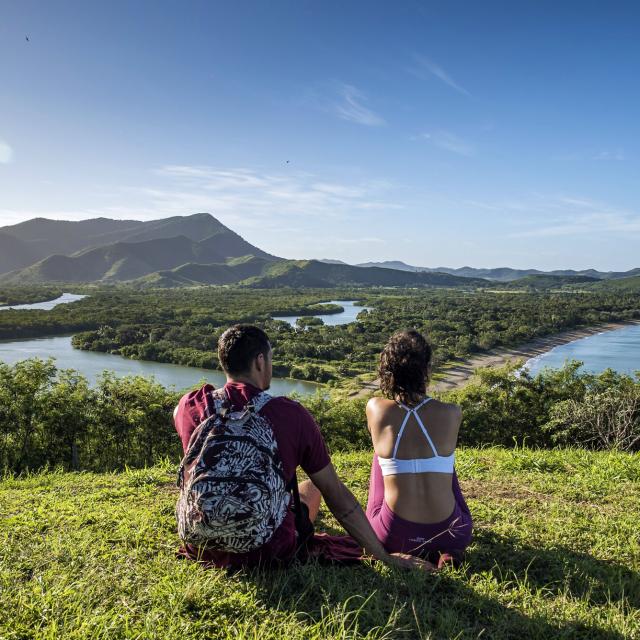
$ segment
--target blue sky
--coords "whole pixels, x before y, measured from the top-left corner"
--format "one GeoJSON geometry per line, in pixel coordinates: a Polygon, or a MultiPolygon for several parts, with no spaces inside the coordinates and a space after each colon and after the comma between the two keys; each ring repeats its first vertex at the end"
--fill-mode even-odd
{"type": "Polygon", "coordinates": [[[640,265],[640,82],[640,7],[635,2],[354,2],[265,0],[260,2],[3,1],[0,5],[0,224],[10,224],[37,216],[77,219],[100,216],[145,219],[207,211],[263,249],[288,258],[336,258],[351,262],[396,259],[422,266],[446,266],[628,269],[640,265]]]}

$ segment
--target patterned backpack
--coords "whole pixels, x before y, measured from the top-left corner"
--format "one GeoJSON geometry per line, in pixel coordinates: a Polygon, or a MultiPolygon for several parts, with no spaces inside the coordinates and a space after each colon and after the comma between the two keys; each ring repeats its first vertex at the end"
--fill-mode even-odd
{"type": "Polygon", "coordinates": [[[232,412],[224,389],[215,391],[211,394],[214,406],[205,419],[193,432],[178,472],[178,485],[180,493],[176,508],[179,535],[183,542],[212,549],[237,553],[255,550],[267,543],[285,518],[290,502],[290,496],[271,423],[259,412],[272,399],[268,393],[261,392],[240,411],[232,412]]]}

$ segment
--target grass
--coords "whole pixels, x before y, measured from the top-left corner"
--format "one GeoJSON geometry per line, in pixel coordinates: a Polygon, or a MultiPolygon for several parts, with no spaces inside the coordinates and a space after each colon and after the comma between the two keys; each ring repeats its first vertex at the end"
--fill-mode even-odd
{"type": "MultiPolygon", "coordinates": [[[[355,567],[297,565],[283,571],[230,573],[206,569],[175,557],[177,547],[173,511],[176,496],[172,469],[168,465],[116,474],[77,474],[50,472],[0,482],[0,636],[1,640],[52,639],[205,639],[258,638],[262,639],[459,638],[521,639],[538,638],[640,638],[640,455],[572,450],[551,451],[486,449],[461,450],[457,468],[475,520],[475,536],[465,567],[432,575],[394,570],[374,562],[355,567]]],[[[355,453],[335,456],[336,467],[362,502],[366,500],[369,454],[355,453]]],[[[324,513],[319,527],[334,532],[338,524],[324,513]]]]}

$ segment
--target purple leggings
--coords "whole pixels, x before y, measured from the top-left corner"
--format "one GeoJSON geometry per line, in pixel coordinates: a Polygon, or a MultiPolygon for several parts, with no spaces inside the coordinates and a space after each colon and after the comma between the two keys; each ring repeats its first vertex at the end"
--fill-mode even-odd
{"type": "Polygon", "coordinates": [[[374,454],[371,471],[369,493],[366,514],[378,538],[389,553],[401,552],[424,557],[447,553],[458,557],[470,543],[472,534],[472,517],[462,494],[455,470],[452,477],[452,488],[455,500],[455,506],[451,515],[443,521],[436,523],[416,523],[403,519],[390,510],[384,499],[384,482],[377,455],[374,454]]]}

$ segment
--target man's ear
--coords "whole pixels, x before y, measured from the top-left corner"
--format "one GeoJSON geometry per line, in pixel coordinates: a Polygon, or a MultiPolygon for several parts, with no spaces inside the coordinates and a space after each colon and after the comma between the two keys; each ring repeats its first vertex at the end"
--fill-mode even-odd
{"type": "Polygon", "coordinates": [[[265,366],[265,357],[263,353],[259,353],[256,358],[255,361],[256,370],[261,373],[264,370],[265,366]]]}

